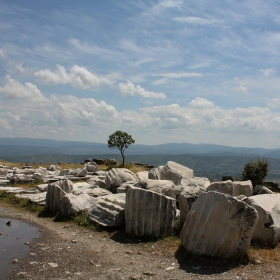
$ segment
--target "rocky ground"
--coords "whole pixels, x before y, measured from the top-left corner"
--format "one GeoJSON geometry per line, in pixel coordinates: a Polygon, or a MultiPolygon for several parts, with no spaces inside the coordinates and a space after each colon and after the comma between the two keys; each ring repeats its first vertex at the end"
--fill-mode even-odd
{"type": "Polygon", "coordinates": [[[148,242],[125,235],[124,231],[98,231],[78,226],[69,222],[53,222],[53,218],[40,217],[33,213],[13,208],[0,202],[0,216],[12,218],[21,219],[39,228],[39,237],[32,240],[29,245],[30,249],[28,256],[24,259],[19,259],[18,265],[11,264],[13,271],[6,279],[17,279],[22,278],[35,280],[52,279],[136,279],[207,279],[263,279],[280,279],[280,259],[275,258],[267,260],[259,259],[249,262],[243,260],[217,260],[209,258],[195,257],[189,255],[179,244],[179,239],[169,238],[153,242],[148,242]]]}

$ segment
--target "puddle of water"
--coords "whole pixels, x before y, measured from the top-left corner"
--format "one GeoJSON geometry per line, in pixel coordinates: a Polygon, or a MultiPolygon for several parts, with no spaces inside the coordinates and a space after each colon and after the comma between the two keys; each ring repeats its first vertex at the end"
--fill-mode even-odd
{"type": "Polygon", "coordinates": [[[0,279],[4,279],[17,265],[12,263],[14,259],[20,259],[26,256],[29,251],[30,247],[24,243],[29,242],[38,235],[38,228],[30,225],[22,221],[13,219],[5,218],[0,218],[0,279]]]}

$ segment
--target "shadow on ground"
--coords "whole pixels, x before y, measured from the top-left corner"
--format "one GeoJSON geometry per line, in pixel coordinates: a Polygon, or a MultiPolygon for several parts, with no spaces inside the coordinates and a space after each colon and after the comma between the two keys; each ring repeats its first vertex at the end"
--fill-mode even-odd
{"type": "Polygon", "coordinates": [[[189,273],[194,273],[204,275],[221,274],[237,267],[243,266],[249,264],[249,258],[245,255],[238,255],[233,258],[227,260],[211,257],[200,256],[191,254],[186,251],[182,245],[178,249],[175,254],[175,258],[176,258],[179,264],[179,268],[189,273]]]}

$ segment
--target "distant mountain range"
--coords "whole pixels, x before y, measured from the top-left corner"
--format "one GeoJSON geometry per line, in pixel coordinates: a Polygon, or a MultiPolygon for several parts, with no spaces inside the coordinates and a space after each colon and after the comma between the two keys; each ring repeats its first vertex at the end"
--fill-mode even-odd
{"type": "MultiPolygon", "coordinates": [[[[126,158],[126,162],[138,162],[151,164],[156,167],[164,164],[168,161],[173,161],[188,167],[194,170],[195,176],[202,177],[208,177],[209,179],[218,180],[224,175],[230,175],[237,179],[241,177],[244,166],[247,162],[256,160],[257,156],[268,159],[270,163],[269,172],[267,178],[276,181],[280,181],[280,149],[273,149],[234,147],[220,145],[206,144],[169,143],[158,145],[147,145],[135,144],[130,146],[125,152],[126,158]]],[[[118,149],[112,149],[108,148],[107,144],[90,142],[68,141],[59,141],[48,139],[24,138],[10,138],[2,137],[0,140],[0,159],[17,162],[34,163],[55,163],[62,162],[83,163],[85,158],[114,158],[121,162],[120,153],[118,149]]]]}
{"type": "MultiPolygon", "coordinates": [[[[0,140],[0,155],[32,155],[41,154],[64,155],[113,154],[119,154],[118,149],[112,149],[108,148],[107,144],[90,142],[72,141],[60,141],[48,139],[34,138],[14,138],[2,137],[0,140]]],[[[247,148],[245,147],[233,147],[221,145],[207,144],[172,143],[166,143],[168,144],[152,145],[133,144],[125,152],[126,155],[157,155],[168,154],[172,155],[193,154],[231,155],[246,155],[251,156],[258,155],[262,157],[275,158],[280,158],[280,149],[247,148]]]]}

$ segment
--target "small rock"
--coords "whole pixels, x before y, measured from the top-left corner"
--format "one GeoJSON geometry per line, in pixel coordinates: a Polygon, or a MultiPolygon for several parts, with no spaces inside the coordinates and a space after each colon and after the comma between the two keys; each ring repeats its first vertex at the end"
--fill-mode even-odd
{"type": "Polygon", "coordinates": [[[18,259],[13,259],[12,263],[15,264],[19,262],[18,259]]]}
{"type": "Polygon", "coordinates": [[[35,261],[31,261],[30,264],[33,265],[37,264],[39,263],[35,261]]]}
{"type": "Polygon", "coordinates": [[[0,235],[3,235],[3,232],[0,232],[0,235]]]}
{"type": "Polygon", "coordinates": [[[54,263],[50,262],[52,263],[47,263],[53,268],[59,267],[58,266],[58,264],[54,263]]]}
{"type": "Polygon", "coordinates": [[[71,240],[72,243],[77,243],[77,240],[71,240]]]}
{"type": "Polygon", "coordinates": [[[26,242],[23,244],[27,245],[30,245],[30,242],[26,242]]]}
{"type": "Polygon", "coordinates": [[[174,267],[168,267],[164,270],[169,271],[174,269],[174,267]]]}
{"type": "Polygon", "coordinates": [[[17,272],[17,277],[20,278],[26,278],[27,276],[27,272],[19,272],[18,274],[17,272]]]}

